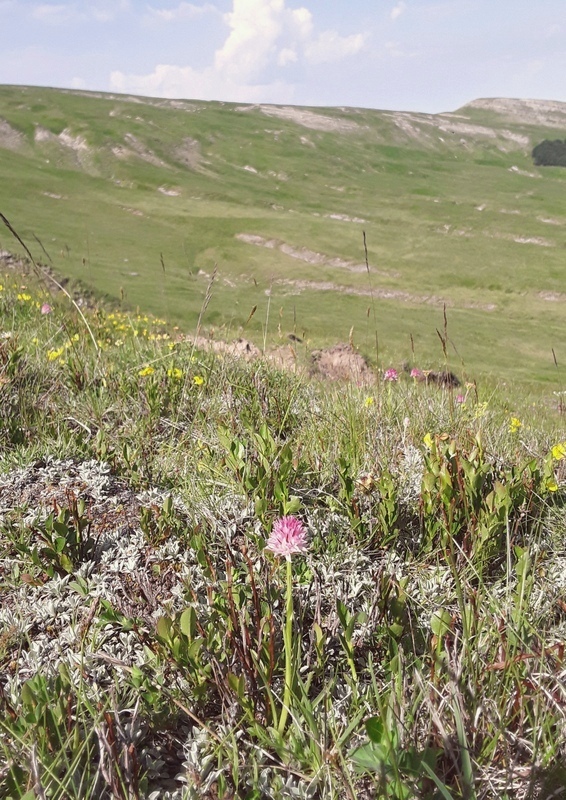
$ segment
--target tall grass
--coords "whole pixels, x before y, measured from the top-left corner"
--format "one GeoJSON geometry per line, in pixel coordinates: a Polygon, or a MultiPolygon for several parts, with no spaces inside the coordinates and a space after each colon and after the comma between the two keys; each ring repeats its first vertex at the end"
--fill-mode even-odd
{"type": "Polygon", "coordinates": [[[400,374],[399,380],[367,386],[327,385],[274,369],[267,359],[248,362],[202,352],[162,320],[96,305],[79,310],[61,295],[53,297],[32,278],[12,271],[1,279],[0,400],[0,594],[0,796],[10,798],[473,798],[549,797],[562,783],[565,740],[563,519],[565,434],[559,409],[535,400],[517,386],[502,391],[482,382],[452,391],[400,374]],[[299,517],[309,532],[308,554],[293,556],[292,571],[264,548],[275,520],[289,514],[299,517]]]}

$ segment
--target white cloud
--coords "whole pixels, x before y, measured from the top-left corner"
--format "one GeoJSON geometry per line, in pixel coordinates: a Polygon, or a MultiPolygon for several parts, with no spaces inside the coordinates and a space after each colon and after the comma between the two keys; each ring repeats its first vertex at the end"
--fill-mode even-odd
{"type": "Polygon", "coordinates": [[[404,0],[400,0],[393,8],[390,13],[390,19],[395,20],[405,12],[406,8],[406,4],[404,0]]]}
{"type": "Polygon", "coordinates": [[[392,58],[413,58],[418,55],[418,51],[410,51],[403,48],[398,42],[394,41],[386,41],[384,44],[384,48],[387,55],[392,58]]]}
{"type": "Polygon", "coordinates": [[[130,0],[121,0],[117,2],[106,1],[96,4],[89,4],[86,8],[76,3],[44,3],[33,6],[30,11],[30,16],[37,21],[53,25],[65,25],[71,23],[82,23],[91,21],[100,22],[109,22],[115,19],[118,13],[130,10],[130,0]]]}
{"type": "Polygon", "coordinates": [[[301,39],[307,39],[311,34],[313,26],[313,20],[312,13],[306,8],[302,7],[289,12],[291,28],[295,31],[297,36],[301,39]]]}
{"type": "Polygon", "coordinates": [[[308,61],[312,63],[320,63],[336,61],[359,52],[364,46],[366,37],[362,34],[355,34],[345,37],[340,36],[336,31],[325,31],[314,40],[310,41],[305,48],[305,53],[308,61]]]}
{"type": "MultiPolygon", "coordinates": [[[[277,71],[303,59],[310,63],[322,63],[336,61],[358,53],[365,45],[365,34],[340,35],[334,30],[323,31],[315,35],[313,15],[307,7],[288,8],[285,0],[232,0],[232,10],[222,16],[229,30],[222,46],[217,49],[209,66],[200,70],[187,66],[160,64],[148,75],[130,75],[116,71],[111,74],[111,86],[113,90],[170,97],[191,97],[203,99],[220,99],[250,102],[292,102],[293,87],[277,76],[277,71]]],[[[185,1],[173,8],[160,11],[150,8],[151,13],[167,21],[183,17],[187,18],[213,8],[208,4],[199,7],[185,1]]]]}
{"type": "Polygon", "coordinates": [[[223,46],[215,53],[215,67],[218,72],[223,73],[230,79],[245,82],[251,80],[268,65],[276,51],[276,44],[284,32],[286,18],[285,0],[233,0],[233,11],[225,15],[225,19],[231,30],[223,46]]]}
{"type": "Polygon", "coordinates": [[[193,19],[204,15],[208,13],[218,13],[217,8],[209,3],[202,5],[197,5],[187,2],[182,2],[175,7],[167,9],[158,9],[148,6],[148,17],[153,20],[156,18],[168,22],[186,19],[193,19]]]}
{"type": "Polygon", "coordinates": [[[36,20],[53,24],[58,24],[71,20],[77,16],[76,11],[72,6],[61,4],[42,4],[34,7],[31,12],[31,16],[36,20]]]}
{"type": "Polygon", "coordinates": [[[147,75],[124,74],[118,71],[111,72],[110,84],[112,91],[158,97],[211,100],[221,100],[229,102],[246,102],[250,103],[269,102],[285,104],[293,101],[294,90],[292,86],[279,80],[268,84],[242,85],[226,79],[213,68],[202,70],[195,70],[190,67],[181,67],[169,65],[157,65],[154,71],[147,75]]]}
{"type": "Polygon", "coordinates": [[[298,61],[298,56],[296,50],[289,48],[283,48],[278,55],[277,62],[278,66],[283,67],[290,63],[294,63],[298,61]]]}

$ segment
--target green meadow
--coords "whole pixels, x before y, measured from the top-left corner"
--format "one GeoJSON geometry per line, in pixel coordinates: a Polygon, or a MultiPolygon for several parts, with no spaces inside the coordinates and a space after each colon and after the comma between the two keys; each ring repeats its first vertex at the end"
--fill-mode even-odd
{"type": "MultiPolygon", "coordinates": [[[[561,337],[564,321],[563,268],[566,216],[566,173],[559,168],[535,168],[529,153],[539,140],[559,137],[565,109],[543,115],[530,108],[467,106],[452,114],[432,115],[358,109],[307,109],[164,100],[23,87],[0,88],[0,208],[37,259],[128,309],[150,311],[193,333],[208,290],[212,295],[201,320],[203,333],[226,339],[242,336],[269,347],[285,343],[290,332],[304,339],[304,350],[350,339],[381,368],[410,362],[429,369],[445,363],[468,378],[486,376],[555,388],[564,358],[561,337]],[[443,327],[446,308],[450,344],[445,357],[437,333],[443,327]]],[[[3,228],[0,247],[22,253],[20,244],[3,228]]]]}

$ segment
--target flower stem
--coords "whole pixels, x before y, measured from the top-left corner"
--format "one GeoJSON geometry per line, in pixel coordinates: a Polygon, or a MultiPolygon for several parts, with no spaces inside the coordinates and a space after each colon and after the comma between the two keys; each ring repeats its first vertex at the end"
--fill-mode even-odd
{"type": "Polygon", "coordinates": [[[291,699],[293,675],[292,631],[293,613],[292,578],[292,564],[290,558],[287,561],[287,578],[286,611],[285,626],[283,632],[283,636],[285,655],[285,678],[284,691],[281,715],[279,719],[278,731],[281,736],[284,731],[286,723],[291,699]]]}

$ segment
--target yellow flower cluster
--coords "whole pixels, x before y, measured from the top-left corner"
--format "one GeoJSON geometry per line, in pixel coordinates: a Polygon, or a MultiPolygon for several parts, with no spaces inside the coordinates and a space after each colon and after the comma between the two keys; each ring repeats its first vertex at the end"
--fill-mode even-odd
{"type": "Polygon", "coordinates": [[[77,333],[72,336],[64,345],[59,348],[55,349],[51,349],[47,351],[47,359],[50,361],[54,361],[60,358],[65,352],[67,350],[73,346],[73,343],[79,342],[79,334],[77,333]]]}
{"type": "Polygon", "coordinates": [[[170,340],[170,334],[160,331],[155,332],[155,328],[161,327],[167,325],[166,321],[141,314],[131,315],[118,311],[107,314],[101,321],[101,334],[106,336],[107,344],[113,344],[119,346],[118,342],[123,345],[125,335],[129,333],[134,338],[142,338],[152,341],[170,340]],[[120,338],[115,338],[118,333],[120,338]]]}
{"type": "Polygon", "coordinates": [[[154,374],[155,370],[154,368],[148,365],[138,371],[138,375],[142,377],[146,377],[150,376],[154,374]]]}
{"type": "Polygon", "coordinates": [[[54,361],[58,359],[62,356],[65,351],[65,346],[57,349],[51,349],[47,351],[47,359],[50,361],[54,361]]]}
{"type": "Polygon", "coordinates": [[[509,429],[511,433],[515,433],[519,431],[522,427],[522,422],[516,417],[512,417],[510,421],[509,428],[509,429]]]}

